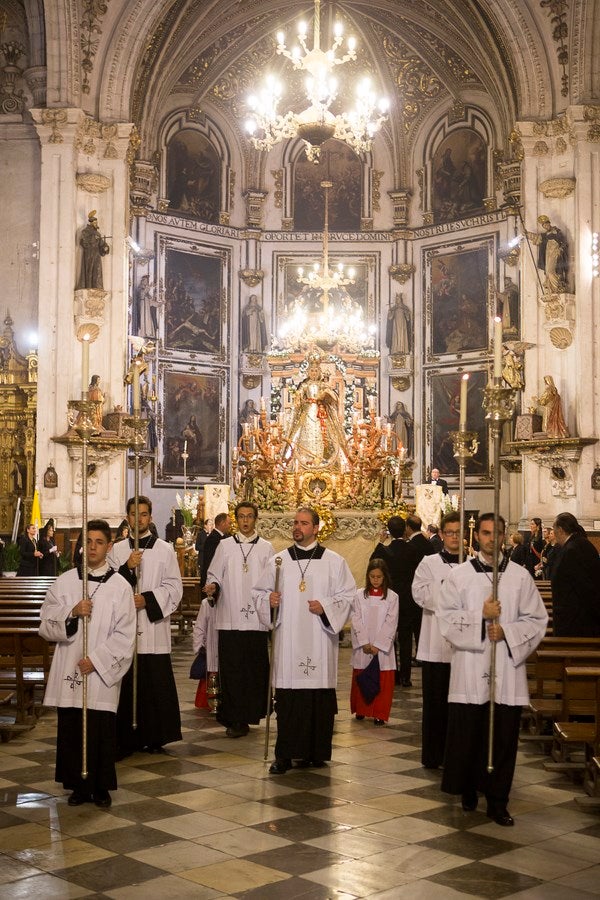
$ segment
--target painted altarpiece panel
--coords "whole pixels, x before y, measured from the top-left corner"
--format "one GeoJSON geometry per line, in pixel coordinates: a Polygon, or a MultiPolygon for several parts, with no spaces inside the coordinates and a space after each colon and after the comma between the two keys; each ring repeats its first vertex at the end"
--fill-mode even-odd
{"type": "MultiPolygon", "coordinates": [[[[308,315],[317,314],[322,310],[322,293],[298,282],[298,269],[302,268],[306,276],[316,260],[321,261],[320,254],[311,255],[277,256],[274,261],[276,268],[276,278],[277,316],[278,324],[293,312],[295,305],[299,300],[308,315]]],[[[346,270],[354,269],[354,282],[343,289],[362,310],[366,324],[374,323],[375,316],[375,290],[376,260],[375,256],[353,258],[346,254],[332,253],[329,259],[330,268],[334,269],[339,263],[343,263],[346,270]]],[[[341,290],[332,289],[329,294],[331,303],[339,303],[341,298],[341,290]]]]}
{"type": "Polygon", "coordinates": [[[484,211],[484,198],[488,196],[487,189],[487,147],[482,137],[473,128],[460,128],[453,131],[442,140],[434,155],[432,163],[432,208],[435,223],[445,223],[477,214],[484,211]]]}
{"type": "Polygon", "coordinates": [[[219,224],[220,200],[221,162],[216,151],[207,138],[193,129],[182,129],[169,142],[167,149],[167,194],[170,210],[189,215],[201,221],[215,224],[219,224]]]}
{"type": "MultiPolygon", "coordinates": [[[[459,470],[457,461],[454,457],[454,449],[449,433],[458,430],[460,413],[460,387],[463,371],[442,372],[436,370],[427,372],[426,377],[425,419],[426,423],[426,460],[429,468],[438,468],[443,476],[458,476],[459,470]]],[[[484,389],[487,383],[488,375],[487,369],[478,369],[469,371],[467,402],[467,430],[476,432],[479,446],[473,458],[467,462],[465,472],[471,483],[478,481],[489,481],[489,449],[488,426],[482,404],[484,389]]]]}
{"type": "Polygon", "coordinates": [[[296,162],[294,168],[293,217],[295,231],[322,231],[324,221],[324,191],[320,183],[325,180],[330,181],[328,217],[330,232],[347,231],[360,231],[361,215],[361,181],[362,165],[358,156],[345,144],[336,140],[329,140],[323,146],[320,159],[316,164],[308,161],[303,153],[296,162]]]}

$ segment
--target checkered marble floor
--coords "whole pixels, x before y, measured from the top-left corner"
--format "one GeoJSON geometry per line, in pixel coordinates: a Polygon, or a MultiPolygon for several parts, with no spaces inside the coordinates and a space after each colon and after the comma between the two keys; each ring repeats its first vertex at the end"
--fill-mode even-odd
{"type": "Polygon", "coordinates": [[[440,774],[423,770],[420,764],[420,671],[413,670],[413,689],[397,688],[390,725],[374,729],[372,721],[356,722],[349,713],[349,650],[341,650],[334,757],[327,769],[290,771],[285,776],[271,777],[263,760],[264,724],[244,739],[230,740],[210,714],[193,708],[196,684],[188,679],[191,651],[189,638],[173,650],[185,738],[162,755],[138,754],[118,765],[119,785],[110,810],[66,806],[67,796],[54,781],[55,712],[46,711],[33,731],[0,746],[0,895],[4,898],[174,898],[254,898],[266,900],[377,898],[383,900],[468,897],[567,900],[600,895],[600,812],[577,805],[583,791],[561,775],[545,773],[538,746],[522,744],[510,805],[517,826],[504,829],[490,822],[482,812],[464,813],[457,801],[439,792],[440,774]]]}

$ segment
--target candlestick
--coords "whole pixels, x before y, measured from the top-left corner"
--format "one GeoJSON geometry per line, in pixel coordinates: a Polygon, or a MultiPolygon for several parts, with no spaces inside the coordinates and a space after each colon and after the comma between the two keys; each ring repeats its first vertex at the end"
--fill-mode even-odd
{"type": "Polygon", "coordinates": [[[461,381],[460,398],[460,418],[459,425],[460,429],[466,429],[467,411],[467,391],[469,376],[468,374],[464,374],[461,381]]]}
{"type": "Polygon", "coordinates": [[[495,317],[494,322],[494,367],[493,372],[494,378],[500,379],[502,376],[502,323],[500,317],[495,317]]]}
{"type": "Polygon", "coordinates": [[[87,333],[83,335],[81,343],[82,343],[82,395],[87,392],[89,385],[89,353],[90,335],[87,333]]]}
{"type": "Polygon", "coordinates": [[[140,380],[140,368],[136,359],[133,369],[132,378],[133,408],[134,416],[139,414],[141,410],[140,380]]]}

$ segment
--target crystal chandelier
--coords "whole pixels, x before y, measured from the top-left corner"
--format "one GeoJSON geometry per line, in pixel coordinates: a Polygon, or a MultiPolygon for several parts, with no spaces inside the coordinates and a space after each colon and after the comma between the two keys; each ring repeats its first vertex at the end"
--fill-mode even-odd
{"type": "Polygon", "coordinates": [[[362,307],[347,293],[346,286],[354,283],[355,270],[349,269],[347,274],[342,263],[331,271],[329,264],[329,230],[328,226],[329,192],[333,186],[331,180],[325,180],[320,184],[324,191],[323,263],[315,263],[306,276],[303,269],[299,267],[297,281],[321,296],[319,302],[321,309],[316,312],[307,310],[307,299],[301,295],[296,299],[293,312],[281,326],[277,338],[279,344],[288,349],[305,349],[311,346],[332,347],[336,345],[350,352],[357,352],[373,349],[375,326],[365,324],[362,307]]]}
{"type": "Polygon", "coordinates": [[[334,68],[356,58],[355,39],[348,38],[346,51],[343,56],[336,56],[342,41],[343,29],[341,23],[335,24],[333,45],[326,52],[320,48],[320,0],[314,2],[313,49],[307,47],[307,25],[303,22],[299,23],[297,36],[300,45],[288,51],[282,31],[277,36],[277,54],[284,56],[292,62],[294,68],[308,73],[305,84],[309,106],[299,114],[289,111],[282,115],[276,110],[283,92],[281,84],[272,75],[268,76],[260,92],[248,98],[248,104],[253,113],[246,126],[255,149],[268,151],[280,141],[298,136],[304,140],[308,159],[314,161],[319,158],[321,144],[333,137],[345,142],[356,152],[366,152],[371,149],[373,136],[386,118],[388,103],[384,98],[378,99],[368,78],[364,78],[356,88],[355,109],[335,115],[329,110],[337,95],[338,81],[333,75],[334,68]]]}

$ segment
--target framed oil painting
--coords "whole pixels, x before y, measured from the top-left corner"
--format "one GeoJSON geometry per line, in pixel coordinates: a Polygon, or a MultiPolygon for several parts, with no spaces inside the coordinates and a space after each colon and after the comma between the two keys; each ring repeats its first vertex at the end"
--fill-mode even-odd
{"type": "Polygon", "coordinates": [[[425,269],[427,308],[426,323],[426,345],[428,358],[433,359],[446,355],[462,355],[466,353],[477,356],[487,351],[489,343],[489,325],[492,314],[488,276],[493,266],[494,240],[485,239],[459,245],[455,248],[429,249],[425,251],[425,269]]]}
{"type": "Polygon", "coordinates": [[[161,402],[158,418],[159,443],[155,476],[157,486],[167,484],[184,484],[184,475],[188,485],[207,482],[224,480],[226,454],[225,429],[228,389],[228,380],[225,370],[206,372],[181,364],[161,366],[161,402]],[[184,473],[183,451],[189,453],[184,473]]]}
{"type": "Polygon", "coordinates": [[[162,238],[161,243],[160,263],[162,270],[160,274],[162,315],[163,323],[162,330],[164,351],[174,351],[181,355],[205,354],[224,359],[226,317],[226,293],[229,253],[199,246],[195,252],[190,252],[188,243],[184,250],[179,243],[162,238]]]}
{"type": "MultiPolygon", "coordinates": [[[[427,425],[426,432],[427,436],[426,459],[430,468],[438,468],[443,476],[458,476],[459,471],[449,433],[454,430],[458,430],[460,413],[460,385],[463,372],[442,373],[438,371],[427,373],[426,421],[427,425]]],[[[487,370],[470,371],[467,398],[467,429],[476,432],[479,446],[475,456],[466,463],[466,475],[487,481],[489,477],[489,451],[488,428],[482,404],[484,390],[488,376],[487,370]]]]}
{"type": "Polygon", "coordinates": [[[482,137],[473,128],[458,128],[445,137],[435,152],[432,162],[432,204],[434,223],[448,222],[478,214],[484,210],[484,198],[488,196],[487,189],[487,147],[482,137]]]}
{"type": "Polygon", "coordinates": [[[220,209],[220,192],[221,164],[215,149],[204,136],[193,129],[182,129],[169,141],[167,149],[167,193],[170,211],[175,211],[189,215],[204,222],[218,224],[220,209]]]}
{"type": "Polygon", "coordinates": [[[322,231],[324,222],[324,191],[321,184],[324,180],[330,181],[328,218],[330,231],[360,231],[362,184],[362,165],[358,156],[344,143],[336,140],[329,140],[323,146],[319,162],[313,163],[308,161],[304,153],[297,159],[294,168],[293,211],[294,231],[322,231]]]}
{"type": "MultiPolygon", "coordinates": [[[[309,317],[317,315],[322,311],[322,293],[298,282],[300,268],[306,276],[315,262],[322,260],[318,252],[312,256],[282,256],[277,259],[277,316],[278,324],[291,315],[297,303],[301,302],[303,309],[309,317]]],[[[339,303],[342,298],[342,291],[346,292],[349,297],[361,307],[365,321],[372,324],[375,314],[375,258],[361,256],[358,260],[346,254],[330,254],[329,265],[332,270],[341,262],[347,271],[353,270],[353,282],[342,289],[333,289],[328,293],[332,303],[339,303]]]]}

